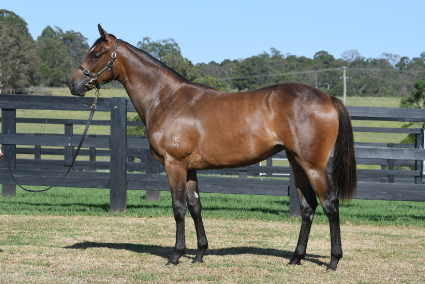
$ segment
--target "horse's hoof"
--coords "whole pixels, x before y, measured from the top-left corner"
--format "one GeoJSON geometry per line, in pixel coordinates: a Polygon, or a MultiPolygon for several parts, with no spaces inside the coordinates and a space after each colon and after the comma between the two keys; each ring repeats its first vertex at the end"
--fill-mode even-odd
{"type": "Polygon", "coordinates": [[[296,258],[292,258],[288,264],[289,265],[301,265],[301,259],[296,258]]]}
{"type": "Polygon", "coordinates": [[[174,267],[177,266],[178,262],[176,262],[168,261],[166,264],[166,266],[174,267]]]}
{"type": "Polygon", "coordinates": [[[192,262],[192,264],[200,263],[204,263],[203,259],[199,260],[198,259],[194,259],[192,262]]]}
{"type": "Polygon", "coordinates": [[[337,268],[339,262],[339,258],[337,258],[331,257],[331,260],[328,266],[327,267],[326,271],[335,271],[337,268]]]}

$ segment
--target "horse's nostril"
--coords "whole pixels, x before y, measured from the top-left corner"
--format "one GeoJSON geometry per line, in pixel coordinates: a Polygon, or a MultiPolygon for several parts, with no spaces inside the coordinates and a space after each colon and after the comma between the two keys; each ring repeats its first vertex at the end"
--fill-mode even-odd
{"type": "Polygon", "coordinates": [[[73,82],[70,82],[69,87],[70,91],[71,90],[75,89],[75,86],[73,82]]]}

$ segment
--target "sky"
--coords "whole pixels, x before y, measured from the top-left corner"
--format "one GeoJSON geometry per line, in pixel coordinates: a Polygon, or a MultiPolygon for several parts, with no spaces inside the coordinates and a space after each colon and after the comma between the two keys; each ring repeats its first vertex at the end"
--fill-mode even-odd
{"type": "Polygon", "coordinates": [[[95,1],[29,0],[0,0],[0,8],[12,11],[28,22],[29,31],[35,40],[48,25],[60,27],[65,31],[72,30],[82,33],[91,45],[99,36],[97,24],[101,24],[106,31],[135,46],[145,37],[150,37],[153,41],[172,38],[179,44],[182,54],[195,64],[213,61],[219,63],[226,59],[243,59],[265,52],[269,52],[272,47],[284,53],[312,58],[316,52],[323,50],[340,59],[343,52],[352,49],[356,50],[364,57],[380,58],[382,53],[390,53],[411,58],[418,57],[425,49],[425,45],[423,12],[425,8],[425,0],[384,1],[378,0],[343,0],[300,0],[294,1],[254,0],[235,1],[229,0],[197,1],[181,0],[121,1],[99,0],[95,1]]]}

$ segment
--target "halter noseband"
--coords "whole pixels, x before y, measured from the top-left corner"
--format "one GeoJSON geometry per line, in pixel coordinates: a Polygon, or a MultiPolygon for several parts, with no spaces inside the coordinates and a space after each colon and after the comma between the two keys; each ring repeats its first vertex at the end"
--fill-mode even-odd
{"type": "Polygon", "coordinates": [[[97,89],[100,89],[100,85],[102,85],[114,80],[114,74],[113,70],[114,62],[116,58],[116,52],[119,40],[120,39],[116,39],[114,50],[111,55],[111,59],[109,63],[96,74],[94,75],[87,69],[80,66],[79,69],[81,69],[85,75],[90,77],[91,78],[85,85],[89,90],[91,86],[94,83],[97,89]],[[110,68],[112,77],[111,80],[106,81],[100,84],[99,84],[98,80],[97,80],[100,75],[110,68]]]}

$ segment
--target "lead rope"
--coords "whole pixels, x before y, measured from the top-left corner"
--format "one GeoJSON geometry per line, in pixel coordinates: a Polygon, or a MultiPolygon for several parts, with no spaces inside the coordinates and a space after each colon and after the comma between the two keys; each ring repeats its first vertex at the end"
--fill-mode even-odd
{"type": "Polygon", "coordinates": [[[87,133],[91,122],[95,112],[100,91],[98,88],[96,88],[94,102],[92,106],[91,107],[91,112],[89,117],[84,131],[82,137],[71,164],[63,177],[51,186],[47,188],[40,190],[32,190],[25,188],[21,185],[19,183],[16,179],[11,170],[11,166],[10,165],[5,157],[3,157],[8,167],[9,172],[12,178],[17,185],[22,189],[28,192],[43,192],[48,190],[54,187],[60,182],[68,175],[72,168],[75,162],[87,133]]]}

